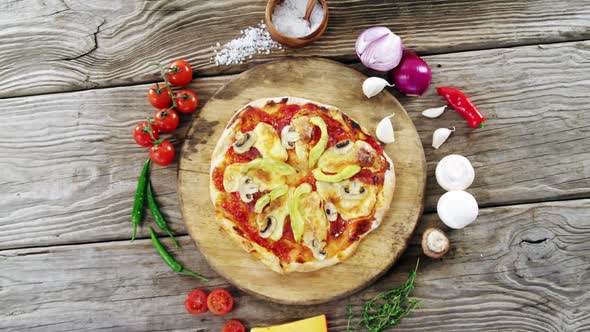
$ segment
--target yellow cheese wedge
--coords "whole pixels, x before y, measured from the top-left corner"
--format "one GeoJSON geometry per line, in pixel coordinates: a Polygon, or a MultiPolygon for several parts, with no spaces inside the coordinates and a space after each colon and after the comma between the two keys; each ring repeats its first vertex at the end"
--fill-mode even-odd
{"type": "Polygon", "coordinates": [[[286,324],[268,327],[262,327],[252,328],[249,332],[327,332],[327,323],[325,314],[320,316],[318,316],[302,320],[286,324]]]}

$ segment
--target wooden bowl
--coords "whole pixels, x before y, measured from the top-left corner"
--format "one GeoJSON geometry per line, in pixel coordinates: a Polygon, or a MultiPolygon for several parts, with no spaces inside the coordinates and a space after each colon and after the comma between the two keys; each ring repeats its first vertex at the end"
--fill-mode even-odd
{"type": "Polygon", "coordinates": [[[266,7],[265,18],[266,24],[272,38],[276,41],[286,46],[293,47],[303,47],[315,41],[321,37],[327,28],[328,20],[328,9],[327,0],[319,0],[324,10],[324,16],[322,21],[317,29],[308,35],[303,37],[292,37],[284,35],[277,30],[272,21],[272,15],[277,4],[284,0],[269,0],[266,7]]]}

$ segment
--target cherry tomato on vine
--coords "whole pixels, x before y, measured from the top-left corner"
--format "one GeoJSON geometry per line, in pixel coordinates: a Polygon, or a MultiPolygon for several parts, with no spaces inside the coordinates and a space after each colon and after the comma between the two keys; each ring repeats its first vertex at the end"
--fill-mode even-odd
{"type": "Polygon", "coordinates": [[[168,133],[174,131],[178,127],[179,123],[179,117],[177,112],[173,109],[162,109],[157,112],[154,119],[154,123],[157,127],[162,133],[168,133]]]}
{"type": "Polygon", "coordinates": [[[151,123],[151,136],[149,128],[150,126],[147,121],[143,121],[136,125],[134,129],[133,137],[135,141],[138,145],[146,147],[153,146],[155,141],[159,138],[158,127],[151,123]]]}
{"type": "Polygon", "coordinates": [[[167,72],[166,76],[170,84],[177,87],[184,86],[190,83],[192,79],[192,74],[193,70],[189,63],[185,60],[179,59],[171,63],[167,72]]]}
{"type": "Polygon", "coordinates": [[[159,109],[163,108],[167,108],[172,104],[172,100],[169,92],[165,84],[161,83],[157,83],[150,88],[147,95],[148,100],[154,107],[159,109]]]}
{"type": "Polygon", "coordinates": [[[224,315],[231,311],[233,307],[234,303],[234,299],[232,295],[228,291],[224,289],[218,289],[211,292],[208,296],[207,301],[207,305],[210,311],[216,315],[224,315]]]}
{"type": "Polygon", "coordinates": [[[179,112],[186,113],[190,113],[194,111],[197,107],[198,103],[198,98],[196,94],[192,91],[188,89],[184,89],[177,92],[175,96],[177,107],[176,107],[179,112]]]}
{"type": "Polygon", "coordinates": [[[153,162],[161,166],[165,166],[169,164],[174,160],[175,154],[174,146],[167,140],[159,140],[151,147],[149,152],[150,158],[153,162]]]}
{"type": "Polygon", "coordinates": [[[236,320],[228,320],[224,325],[222,329],[222,332],[245,332],[245,328],[243,324],[240,321],[236,320]]]}
{"type": "Polygon", "coordinates": [[[200,314],[207,311],[207,294],[203,291],[199,289],[193,289],[188,295],[184,303],[186,309],[189,313],[194,314],[200,314]]]}

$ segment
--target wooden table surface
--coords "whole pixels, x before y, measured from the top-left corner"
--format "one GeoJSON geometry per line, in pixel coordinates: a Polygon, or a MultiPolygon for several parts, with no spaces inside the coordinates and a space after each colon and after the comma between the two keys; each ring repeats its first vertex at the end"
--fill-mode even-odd
{"type": "MultiPolygon", "coordinates": [[[[263,16],[265,0],[94,0],[0,0],[0,209],[0,330],[5,331],[218,331],[226,318],[187,315],[182,303],[191,288],[228,288],[236,297],[237,307],[227,318],[241,319],[249,326],[269,325],[326,313],[333,332],[346,330],[346,306],[352,303],[355,309],[378,292],[399,286],[420,255],[419,238],[427,225],[442,225],[434,210],[442,191],[432,176],[436,162],[449,153],[465,154],[475,166],[476,180],[469,190],[478,199],[481,208],[478,220],[467,228],[449,232],[452,249],[443,260],[422,259],[414,295],[422,301],[419,309],[401,322],[396,331],[589,331],[590,327],[590,5],[589,0],[435,0],[431,1],[389,0],[330,0],[330,23],[326,34],[310,47],[260,56],[241,66],[217,67],[211,62],[213,45],[236,38],[241,28],[259,23],[263,16]],[[234,75],[257,64],[292,56],[321,56],[364,70],[354,55],[354,41],[363,28],[384,24],[402,37],[406,47],[416,49],[433,69],[433,86],[454,85],[466,91],[489,118],[486,128],[473,130],[452,110],[434,121],[420,116],[422,110],[443,104],[432,87],[422,98],[398,97],[414,121],[425,148],[428,170],[425,214],[408,250],[387,274],[369,288],[343,300],[311,307],[274,305],[236,290],[211,270],[188,236],[180,216],[176,191],[176,164],[154,168],[152,176],[157,199],[185,249],[174,252],[185,265],[211,278],[208,284],[175,274],[159,259],[150,242],[146,227],[141,230],[140,239],[130,244],[130,214],[137,177],[147,153],[130,138],[134,124],[154,113],[144,95],[158,75],[147,63],[185,58],[198,68],[192,88],[198,91],[202,103],[234,75]],[[458,129],[438,151],[430,148],[433,129],[452,124],[458,129]]],[[[191,117],[187,115],[171,139],[178,148],[183,139],[191,117]]]]}

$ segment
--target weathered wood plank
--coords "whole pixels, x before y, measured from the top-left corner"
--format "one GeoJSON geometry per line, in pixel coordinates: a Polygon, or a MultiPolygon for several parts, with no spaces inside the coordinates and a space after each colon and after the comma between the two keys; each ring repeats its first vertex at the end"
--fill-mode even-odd
{"type": "MultiPolygon", "coordinates": [[[[484,207],[517,203],[590,197],[590,134],[590,112],[587,95],[590,88],[590,81],[586,73],[590,72],[590,41],[538,47],[526,47],[425,57],[434,70],[433,86],[452,84],[464,89],[490,118],[485,129],[471,130],[457,113],[449,111],[435,120],[423,118],[418,111],[443,104],[433,90],[420,98],[401,98],[402,103],[413,118],[425,147],[429,174],[426,205],[427,211],[434,211],[436,201],[442,192],[432,177],[435,163],[447,154],[457,153],[469,156],[476,170],[476,179],[470,190],[484,207]],[[436,151],[429,147],[434,128],[455,125],[457,130],[445,145],[436,151]]],[[[4,121],[0,122],[0,187],[0,249],[125,239],[130,236],[130,214],[137,176],[147,155],[146,150],[136,146],[131,137],[134,124],[154,112],[144,97],[147,86],[137,86],[11,99],[5,100],[0,106],[4,121]]],[[[164,168],[156,167],[152,177],[157,197],[174,230],[184,233],[176,195],[176,164],[164,168]]],[[[198,79],[191,88],[198,90],[203,102],[231,76],[198,79]]],[[[172,138],[178,148],[189,121],[188,116],[172,138]]],[[[208,172],[208,165],[203,165],[201,172],[208,172]]],[[[204,136],[212,129],[203,127],[204,136]]],[[[141,234],[147,236],[146,228],[141,234]]]]}
{"type": "MultiPolygon", "coordinates": [[[[212,278],[209,283],[174,274],[160,259],[148,240],[40,248],[0,251],[0,328],[4,331],[70,331],[74,330],[151,331],[173,330],[192,331],[218,331],[226,319],[240,319],[250,326],[274,324],[327,312],[331,332],[346,331],[346,305],[352,303],[355,309],[378,292],[397,287],[405,278],[419,256],[419,234],[428,226],[440,226],[435,215],[426,215],[408,251],[397,265],[373,286],[345,300],[309,307],[280,306],[263,301],[234,289],[212,272],[198,251],[186,236],[182,238],[183,250],[175,253],[184,264],[212,278]],[[195,287],[213,289],[226,286],[236,296],[237,308],[223,319],[209,314],[194,317],[186,313],[182,303],[187,292],[195,287]]],[[[570,201],[483,209],[477,222],[462,230],[448,232],[453,248],[443,260],[432,260],[422,256],[414,295],[421,300],[420,308],[402,322],[395,331],[545,331],[566,332],[590,329],[590,244],[587,240],[590,235],[590,200],[570,201]]]]}
{"type": "MultiPolygon", "coordinates": [[[[211,61],[213,45],[236,38],[240,29],[262,21],[266,0],[236,0],[214,1],[182,0],[137,0],[114,3],[108,0],[90,1],[64,0],[49,0],[45,1],[23,0],[0,2],[0,97],[15,96],[123,85],[156,80],[155,71],[147,65],[154,60],[168,61],[182,56],[199,68],[199,74],[236,73],[254,64],[283,56],[283,52],[258,58],[248,65],[215,68],[211,61]]],[[[369,26],[386,25],[403,37],[406,46],[428,54],[564,41],[590,39],[590,4],[584,0],[543,0],[525,1],[491,0],[417,1],[413,0],[391,1],[340,0],[330,2],[330,24],[325,36],[313,45],[302,50],[288,50],[287,54],[295,56],[323,56],[349,61],[355,58],[353,46],[358,33],[369,26]]]]}

